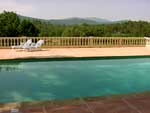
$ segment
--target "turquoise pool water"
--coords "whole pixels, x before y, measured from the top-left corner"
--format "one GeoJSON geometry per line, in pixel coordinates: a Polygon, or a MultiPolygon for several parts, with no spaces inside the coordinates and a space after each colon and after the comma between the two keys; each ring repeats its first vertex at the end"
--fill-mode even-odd
{"type": "Polygon", "coordinates": [[[80,97],[97,96],[117,94],[132,93],[137,92],[150,91],[150,58],[142,58],[138,59],[125,59],[93,60],[87,60],[65,61],[56,61],[22,62],[10,62],[12,61],[0,63],[0,103],[9,102],[17,102],[37,100],[43,100],[60,99],[80,97]]]}

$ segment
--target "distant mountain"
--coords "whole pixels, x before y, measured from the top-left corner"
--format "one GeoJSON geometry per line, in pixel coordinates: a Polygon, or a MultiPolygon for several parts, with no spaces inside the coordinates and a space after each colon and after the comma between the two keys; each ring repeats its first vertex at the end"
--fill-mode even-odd
{"type": "Polygon", "coordinates": [[[49,20],[50,23],[55,24],[61,24],[70,25],[83,24],[83,23],[90,24],[99,24],[99,23],[95,21],[82,18],[78,18],[74,17],[76,18],[71,18],[61,19],[53,20],[49,20]]]}
{"type": "Polygon", "coordinates": [[[88,24],[92,25],[105,24],[120,23],[125,22],[123,21],[112,21],[104,19],[94,17],[84,18],[77,18],[77,17],[62,19],[52,19],[48,20],[44,19],[41,19],[29,17],[18,15],[20,19],[21,20],[26,19],[31,21],[38,20],[44,22],[46,22],[57,25],[77,25],[85,23],[88,24]]]}
{"type": "Polygon", "coordinates": [[[21,21],[25,19],[28,20],[33,21],[34,20],[38,20],[44,22],[48,22],[50,20],[36,18],[24,16],[18,14],[18,16],[21,21]]]}
{"type": "Polygon", "coordinates": [[[90,17],[86,18],[86,19],[97,22],[98,23],[112,23],[112,21],[105,19],[94,17],[90,17]]]}
{"type": "Polygon", "coordinates": [[[119,20],[117,21],[112,21],[112,23],[122,23],[127,22],[132,20],[119,20]]]}

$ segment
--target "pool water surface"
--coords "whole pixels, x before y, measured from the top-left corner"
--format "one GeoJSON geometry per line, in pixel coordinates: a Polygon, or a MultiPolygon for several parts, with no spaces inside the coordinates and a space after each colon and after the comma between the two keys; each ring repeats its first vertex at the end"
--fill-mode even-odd
{"type": "Polygon", "coordinates": [[[137,92],[150,91],[150,58],[136,58],[134,59],[114,59],[104,60],[106,59],[100,60],[80,60],[72,61],[74,60],[68,61],[48,61],[28,62],[11,62],[11,61],[0,63],[0,103],[11,102],[18,102],[38,100],[47,100],[62,99],[82,97],[99,96],[109,95],[116,94],[122,94],[133,93],[137,92]]]}

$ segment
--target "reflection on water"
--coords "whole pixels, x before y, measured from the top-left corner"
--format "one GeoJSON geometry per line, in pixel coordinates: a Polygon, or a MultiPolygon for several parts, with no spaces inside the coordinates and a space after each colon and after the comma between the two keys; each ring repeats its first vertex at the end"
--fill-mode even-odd
{"type": "Polygon", "coordinates": [[[21,63],[0,63],[0,73],[2,71],[6,71],[10,72],[14,71],[19,70],[19,64],[21,63]]]}
{"type": "Polygon", "coordinates": [[[79,97],[94,96],[108,95],[117,94],[137,92],[146,91],[150,91],[150,76],[147,74],[150,73],[150,59],[118,59],[116,60],[101,60],[67,61],[56,61],[50,62],[52,61],[36,62],[14,62],[0,63],[0,103],[7,102],[19,102],[23,101],[42,100],[58,99],[71,98],[79,97]]]}

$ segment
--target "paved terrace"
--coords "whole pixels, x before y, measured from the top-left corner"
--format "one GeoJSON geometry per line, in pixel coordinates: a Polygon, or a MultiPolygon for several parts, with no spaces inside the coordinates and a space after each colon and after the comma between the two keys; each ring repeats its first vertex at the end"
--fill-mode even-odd
{"type": "Polygon", "coordinates": [[[43,49],[40,51],[34,51],[36,50],[30,51],[26,51],[11,49],[0,49],[0,59],[9,59],[26,58],[52,58],[69,57],[95,57],[112,56],[141,56],[150,55],[150,48],[148,47],[125,47],[123,48],[55,48],[43,49]]]}

